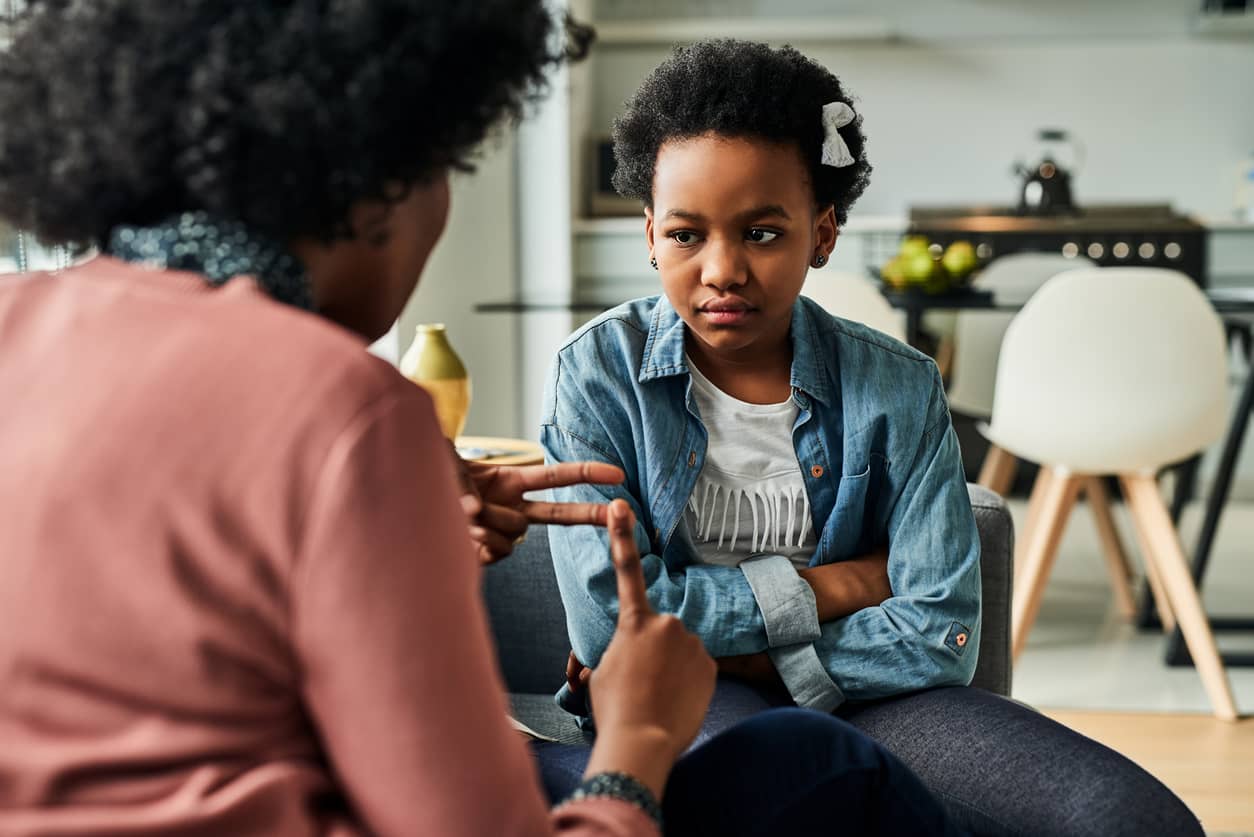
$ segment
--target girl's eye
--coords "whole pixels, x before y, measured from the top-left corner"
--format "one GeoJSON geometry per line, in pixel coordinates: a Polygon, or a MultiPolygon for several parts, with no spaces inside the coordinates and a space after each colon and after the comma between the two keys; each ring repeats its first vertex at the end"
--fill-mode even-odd
{"type": "Polygon", "coordinates": [[[693,231],[679,230],[669,234],[669,237],[681,246],[688,246],[697,243],[698,237],[693,231]]]}
{"type": "Polygon", "coordinates": [[[757,243],[769,243],[778,237],[779,233],[769,230],[761,228],[751,228],[746,234],[746,238],[751,241],[757,243]]]}

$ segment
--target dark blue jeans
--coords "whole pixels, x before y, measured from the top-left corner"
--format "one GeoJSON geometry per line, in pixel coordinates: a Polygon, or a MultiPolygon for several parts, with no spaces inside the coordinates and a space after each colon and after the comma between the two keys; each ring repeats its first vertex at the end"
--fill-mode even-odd
{"type": "MultiPolygon", "coordinates": [[[[836,713],[902,762],[943,805],[953,823],[980,837],[1141,837],[1148,835],[1203,837],[1201,825],[1181,800],[1151,775],[1125,757],[1019,703],[977,688],[940,688],[863,704],[845,704],[836,713]]],[[[746,718],[789,702],[786,694],[763,694],[735,681],[722,680],[694,748],[677,765],[675,775],[699,786],[701,777],[687,778],[685,764],[746,718]]],[[[737,773],[744,781],[720,793],[717,787],[703,789],[734,817],[758,777],[798,768],[789,766],[793,738],[807,734],[783,732],[780,748],[758,756],[727,754],[710,781],[719,782],[726,773],[737,773]]],[[[814,832],[801,827],[780,833],[862,833],[842,828],[848,810],[867,803],[842,794],[838,788],[818,806],[827,812],[827,831],[814,832]]],[[[558,798],[578,782],[587,750],[564,768],[564,785],[548,788],[558,798]]],[[[551,756],[540,756],[546,783],[561,776],[551,756]]],[[[760,803],[780,805],[781,797],[771,800],[766,791],[778,792],[781,785],[763,786],[760,803]]],[[[791,724],[795,712],[780,716],[779,726],[791,724]]],[[[692,793],[689,784],[677,786],[680,794],[692,793]]],[[[668,796],[667,814],[679,801],[668,796]]],[[[795,775],[780,777],[784,787],[795,775]]],[[[943,833],[920,829],[917,834],[943,833]]],[[[725,833],[758,833],[732,830],[725,833]]]]}
{"type": "MultiPolygon", "coordinates": [[[[795,708],[763,709],[761,701],[746,687],[724,683],[720,687],[701,735],[673,769],[663,801],[666,835],[756,836],[857,835],[965,835],[949,821],[941,805],[925,789],[919,780],[890,753],[846,722],[828,715],[795,708]]],[[[589,748],[538,742],[533,745],[546,791],[555,803],[579,784],[590,752],[589,748]]]]}
{"type": "Polygon", "coordinates": [[[1184,803],[1168,788],[1129,759],[1019,703],[974,687],[929,690],[870,703],[843,705],[836,713],[883,745],[916,773],[956,821],[976,835],[1019,835],[1035,837],[1145,837],[1149,835],[1204,837],[1201,825],[1184,803]]]}

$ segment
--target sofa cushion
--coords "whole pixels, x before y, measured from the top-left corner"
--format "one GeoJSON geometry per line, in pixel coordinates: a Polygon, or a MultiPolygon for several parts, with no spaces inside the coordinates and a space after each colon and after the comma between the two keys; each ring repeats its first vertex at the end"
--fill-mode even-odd
{"type": "Polygon", "coordinates": [[[525,541],[517,546],[511,556],[486,568],[483,580],[483,593],[488,606],[491,626],[508,691],[518,693],[544,693],[550,696],[563,684],[566,661],[570,647],[563,608],[550,555],[547,527],[538,525],[530,527],[525,541]]]}

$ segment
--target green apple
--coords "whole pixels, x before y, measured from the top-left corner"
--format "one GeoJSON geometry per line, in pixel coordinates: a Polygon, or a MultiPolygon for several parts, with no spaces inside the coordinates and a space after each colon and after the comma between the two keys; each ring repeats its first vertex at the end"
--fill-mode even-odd
{"type": "Polygon", "coordinates": [[[904,275],[908,283],[912,285],[922,285],[927,282],[933,277],[937,264],[926,248],[919,250],[913,250],[899,256],[904,275]]]}
{"type": "Polygon", "coordinates": [[[957,284],[970,275],[978,265],[978,261],[974,247],[970,241],[960,240],[951,243],[942,256],[941,261],[951,277],[957,284]]]}
{"type": "Polygon", "coordinates": [[[925,293],[932,294],[942,293],[950,289],[953,283],[951,276],[939,259],[934,259],[932,273],[922,285],[922,289],[925,293]]]}
{"type": "Polygon", "coordinates": [[[906,257],[913,256],[918,253],[927,253],[931,243],[927,237],[918,235],[912,235],[904,237],[899,248],[899,255],[906,257]]]}

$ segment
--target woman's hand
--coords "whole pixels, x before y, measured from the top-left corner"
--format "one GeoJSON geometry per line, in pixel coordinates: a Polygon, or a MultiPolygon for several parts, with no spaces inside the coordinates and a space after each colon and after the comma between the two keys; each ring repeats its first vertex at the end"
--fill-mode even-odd
{"type": "Polygon", "coordinates": [[[465,460],[455,454],[462,490],[461,504],[481,562],[488,565],[508,556],[532,523],[549,523],[565,525],[591,524],[605,526],[607,505],[599,503],[558,503],[524,500],[524,494],[528,492],[583,483],[618,484],[625,478],[622,470],[609,464],[597,462],[576,462],[528,466],[500,466],[465,460]]]}
{"type": "Polygon", "coordinates": [[[635,518],[625,500],[616,500],[607,508],[611,551],[616,570],[619,604],[617,629],[589,683],[599,735],[587,768],[587,775],[605,771],[624,771],[649,787],[659,799],[671,766],[697,734],[714,690],[716,667],[698,637],[688,631],[676,617],[651,610],[634,535],[635,518]]]}

